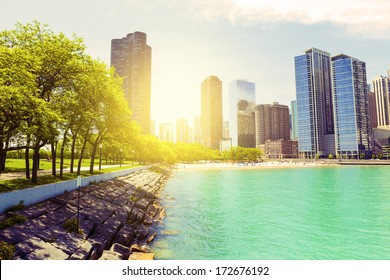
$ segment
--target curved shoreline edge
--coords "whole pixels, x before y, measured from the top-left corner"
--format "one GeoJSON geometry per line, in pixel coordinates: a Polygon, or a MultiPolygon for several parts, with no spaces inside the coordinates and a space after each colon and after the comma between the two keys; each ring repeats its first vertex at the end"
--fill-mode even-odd
{"type": "Polygon", "coordinates": [[[308,160],[304,161],[300,160],[291,160],[287,159],[285,160],[273,161],[269,161],[258,163],[196,163],[192,164],[184,163],[180,163],[175,165],[175,169],[186,170],[206,170],[229,169],[243,170],[254,169],[263,169],[278,168],[315,167],[338,166],[350,165],[361,166],[390,166],[390,161],[380,160],[341,160],[343,161],[335,160],[308,160]]]}

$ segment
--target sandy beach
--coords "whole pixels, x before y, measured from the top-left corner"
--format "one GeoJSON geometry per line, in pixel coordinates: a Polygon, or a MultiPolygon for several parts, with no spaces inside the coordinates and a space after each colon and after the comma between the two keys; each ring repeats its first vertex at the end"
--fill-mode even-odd
{"type": "Polygon", "coordinates": [[[337,162],[332,162],[332,163],[324,161],[266,161],[268,162],[254,163],[203,163],[185,164],[181,163],[174,166],[178,169],[203,170],[216,169],[258,169],[279,168],[283,168],[306,167],[322,167],[331,165],[338,164],[337,162]]]}

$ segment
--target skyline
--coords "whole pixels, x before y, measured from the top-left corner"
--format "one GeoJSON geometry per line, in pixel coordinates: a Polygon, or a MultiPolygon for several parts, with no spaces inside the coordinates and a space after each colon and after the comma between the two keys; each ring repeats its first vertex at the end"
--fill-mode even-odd
{"type": "Polygon", "coordinates": [[[109,2],[101,0],[94,1],[94,6],[87,1],[49,1],[39,0],[34,2],[18,0],[2,2],[0,29],[12,29],[17,22],[26,23],[36,20],[48,25],[54,32],[62,32],[69,36],[73,33],[84,39],[88,54],[110,65],[110,49],[111,39],[120,38],[136,31],[146,32],[149,44],[153,48],[152,65],[152,121],[174,123],[178,119],[184,117],[191,121],[196,116],[200,116],[201,81],[211,75],[218,76],[223,84],[223,118],[228,120],[228,83],[234,80],[243,79],[256,84],[256,104],[271,104],[275,102],[288,105],[295,99],[294,57],[313,47],[326,50],[333,56],[342,53],[349,55],[367,63],[367,81],[371,82],[376,76],[385,75],[390,67],[390,60],[383,57],[390,46],[390,20],[387,16],[390,12],[390,3],[382,0],[370,1],[355,1],[353,6],[347,5],[352,1],[344,1],[334,9],[336,1],[328,1],[326,5],[318,5],[319,1],[271,1],[202,1],[164,1],[160,0],[147,2],[138,0],[109,2]]]}

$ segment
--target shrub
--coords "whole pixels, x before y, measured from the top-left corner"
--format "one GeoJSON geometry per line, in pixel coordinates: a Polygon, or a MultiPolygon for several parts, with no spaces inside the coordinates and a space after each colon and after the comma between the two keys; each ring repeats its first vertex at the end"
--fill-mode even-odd
{"type": "Polygon", "coordinates": [[[14,255],[15,249],[13,245],[6,243],[8,242],[0,241],[0,260],[12,260],[14,255]]]}
{"type": "Polygon", "coordinates": [[[79,234],[83,233],[81,229],[77,230],[77,219],[66,219],[62,225],[63,228],[68,232],[81,233],[79,234]]]}
{"type": "Polygon", "coordinates": [[[131,201],[136,202],[138,201],[138,198],[136,196],[132,195],[129,197],[131,201]]]}
{"type": "Polygon", "coordinates": [[[12,226],[16,224],[22,223],[26,221],[27,219],[25,216],[21,215],[13,215],[8,218],[4,220],[0,221],[0,230],[2,230],[12,226]]]}
{"type": "Polygon", "coordinates": [[[20,201],[19,204],[9,207],[5,209],[5,212],[10,212],[15,211],[22,210],[26,207],[25,206],[23,201],[20,201]]]}

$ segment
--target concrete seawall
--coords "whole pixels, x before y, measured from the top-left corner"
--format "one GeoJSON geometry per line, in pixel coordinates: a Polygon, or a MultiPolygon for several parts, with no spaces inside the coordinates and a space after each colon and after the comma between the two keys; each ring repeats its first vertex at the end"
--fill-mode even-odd
{"type": "MultiPolygon", "coordinates": [[[[0,193],[0,213],[9,207],[13,206],[23,201],[23,204],[27,206],[32,204],[37,203],[50,198],[64,193],[64,191],[71,191],[77,189],[77,179],[56,183],[38,186],[26,189],[18,190],[10,192],[4,193],[0,193]]],[[[140,167],[122,170],[105,174],[89,176],[81,179],[81,187],[85,187],[92,183],[96,183],[105,181],[110,180],[114,178],[127,175],[137,171],[145,169],[150,168],[150,166],[144,166],[140,167]]]]}
{"type": "Polygon", "coordinates": [[[96,184],[92,184],[80,190],[80,209],[79,216],[81,233],[70,232],[65,230],[63,225],[67,221],[75,221],[76,217],[79,194],[78,190],[64,192],[60,195],[29,206],[21,210],[1,214],[0,221],[5,220],[13,216],[21,215],[28,219],[25,222],[9,227],[0,231],[0,239],[14,246],[15,250],[14,259],[74,259],[78,260],[87,259],[153,259],[153,254],[148,252],[147,244],[153,241],[157,233],[156,228],[158,224],[164,217],[165,211],[159,204],[158,198],[159,192],[170,175],[168,169],[153,168],[153,170],[141,170],[116,179],[96,184]]]}

